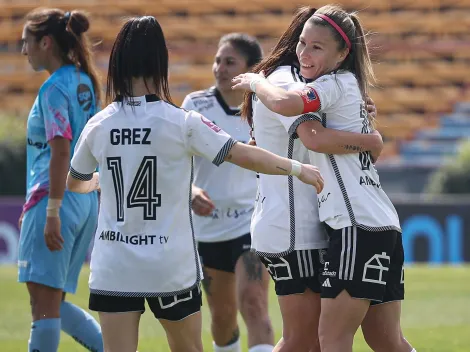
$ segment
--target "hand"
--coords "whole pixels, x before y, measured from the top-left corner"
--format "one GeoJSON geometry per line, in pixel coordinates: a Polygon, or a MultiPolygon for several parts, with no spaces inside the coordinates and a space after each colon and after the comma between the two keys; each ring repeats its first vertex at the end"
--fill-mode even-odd
{"type": "Polygon", "coordinates": [[[250,139],[247,144],[251,146],[256,146],[257,144],[256,145],[256,140],[254,138],[250,138],[250,139]]]}
{"type": "Polygon", "coordinates": [[[377,117],[377,111],[375,103],[372,99],[368,96],[366,100],[367,107],[367,111],[370,116],[374,119],[377,117]]]}
{"type": "Polygon", "coordinates": [[[61,235],[61,222],[59,217],[46,217],[46,223],[44,231],[45,241],[48,248],[52,251],[57,251],[62,249],[62,244],[64,243],[64,239],[61,235]]]}
{"type": "Polygon", "coordinates": [[[377,143],[376,147],[371,150],[370,152],[373,164],[374,163],[375,165],[375,163],[378,159],[383,149],[383,140],[381,134],[377,131],[379,130],[375,130],[370,134],[376,136],[377,136],[377,143]]]}
{"type": "Polygon", "coordinates": [[[232,89],[235,90],[239,89],[240,90],[247,90],[252,91],[251,87],[250,85],[252,81],[257,80],[262,80],[265,78],[263,72],[259,73],[247,73],[241,74],[237,76],[232,79],[232,89]]]}
{"type": "Polygon", "coordinates": [[[23,218],[24,216],[24,211],[22,211],[20,216],[18,220],[18,228],[21,230],[23,218]]]}
{"type": "Polygon", "coordinates": [[[307,164],[302,164],[301,167],[301,172],[299,176],[298,177],[301,181],[307,184],[313,185],[316,189],[318,194],[319,193],[323,190],[324,185],[324,181],[322,176],[318,168],[314,166],[307,164]]]}
{"type": "Polygon", "coordinates": [[[210,216],[215,208],[214,204],[206,192],[202,189],[193,185],[192,192],[192,208],[195,214],[202,216],[210,216]]]}

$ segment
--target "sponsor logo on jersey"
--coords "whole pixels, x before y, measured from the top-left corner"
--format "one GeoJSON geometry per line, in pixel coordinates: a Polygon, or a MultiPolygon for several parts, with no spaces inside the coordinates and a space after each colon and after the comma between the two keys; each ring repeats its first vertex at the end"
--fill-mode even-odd
{"type": "Polygon", "coordinates": [[[219,127],[214,123],[208,120],[208,119],[203,116],[201,116],[201,121],[211,129],[215,132],[218,133],[221,131],[221,128],[219,127]]]}

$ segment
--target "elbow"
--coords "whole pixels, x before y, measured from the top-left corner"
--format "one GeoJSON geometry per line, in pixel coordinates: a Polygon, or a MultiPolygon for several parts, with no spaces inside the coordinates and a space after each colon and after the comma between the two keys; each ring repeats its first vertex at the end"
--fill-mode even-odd
{"type": "Polygon", "coordinates": [[[321,153],[325,153],[324,144],[321,139],[316,136],[313,138],[309,138],[306,140],[301,140],[305,147],[311,151],[321,153]]]}

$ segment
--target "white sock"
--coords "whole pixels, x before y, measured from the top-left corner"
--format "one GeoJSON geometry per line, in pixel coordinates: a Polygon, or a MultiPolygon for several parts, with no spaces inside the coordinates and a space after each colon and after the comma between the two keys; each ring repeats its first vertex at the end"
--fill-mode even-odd
{"type": "Polygon", "coordinates": [[[274,348],[274,346],[267,344],[259,344],[261,345],[256,345],[250,348],[248,352],[272,352],[274,348]]]}
{"type": "Polygon", "coordinates": [[[240,339],[237,340],[237,341],[229,345],[221,347],[216,345],[217,344],[213,343],[214,352],[241,352],[240,339]]]}
{"type": "Polygon", "coordinates": [[[410,352],[417,352],[416,349],[412,348],[414,349],[410,352]]]}

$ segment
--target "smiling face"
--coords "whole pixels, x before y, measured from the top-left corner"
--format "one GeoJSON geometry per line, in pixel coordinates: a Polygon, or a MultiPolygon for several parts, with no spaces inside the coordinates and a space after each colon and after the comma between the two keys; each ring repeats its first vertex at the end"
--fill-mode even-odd
{"type": "Polygon", "coordinates": [[[229,43],[225,43],[219,47],[218,51],[217,51],[213,65],[213,73],[216,80],[216,86],[219,91],[224,92],[232,92],[231,85],[232,87],[231,79],[239,74],[247,72],[249,68],[247,65],[247,59],[241,54],[229,43]]]}
{"type": "Polygon", "coordinates": [[[337,42],[332,32],[333,28],[329,28],[328,26],[318,25],[308,21],[305,25],[301,34],[297,45],[296,52],[301,68],[301,75],[305,78],[313,80],[338,68],[343,60],[345,59],[348,53],[348,49],[339,49],[341,44],[337,42]]]}
{"type": "Polygon", "coordinates": [[[51,41],[50,37],[46,36],[42,37],[38,42],[34,35],[30,33],[27,29],[27,23],[23,30],[22,36],[22,40],[23,44],[21,53],[27,57],[29,62],[34,71],[39,71],[43,70],[49,54],[50,49],[51,41]]]}

